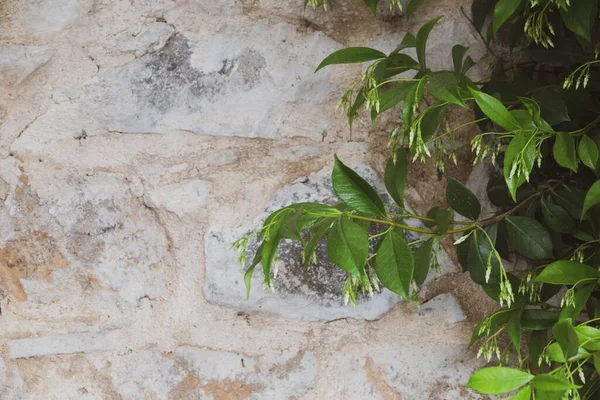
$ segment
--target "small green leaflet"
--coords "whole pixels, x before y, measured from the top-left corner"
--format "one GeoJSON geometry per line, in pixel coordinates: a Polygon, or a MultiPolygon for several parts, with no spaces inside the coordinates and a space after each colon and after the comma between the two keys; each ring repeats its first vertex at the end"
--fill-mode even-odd
{"type": "Polygon", "coordinates": [[[428,274],[431,262],[432,253],[433,247],[433,240],[431,239],[426,241],[415,251],[414,258],[414,270],[413,277],[417,285],[420,286],[423,284],[428,274]]]}
{"type": "Polygon", "coordinates": [[[521,4],[521,0],[500,0],[496,5],[494,9],[493,18],[493,31],[494,35],[496,35],[501,26],[507,21],[508,21],[518,8],[521,4]]]}
{"type": "Polygon", "coordinates": [[[449,71],[442,71],[438,72],[433,72],[430,74],[429,93],[435,98],[439,100],[455,104],[467,109],[470,109],[464,102],[459,92],[459,83],[455,72],[449,71]]]}
{"type": "Polygon", "coordinates": [[[405,82],[398,86],[392,88],[381,94],[380,99],[380,103],[379,114],[380,114],[390,109],[398,104],[406,98],[412,89],[416,86],[416,82],[405,82]]]}
{"type": "Polygon", "coordinates": [[[555,159],[557,163],[563,167],[568,168],[577,173],[578,163],[576,153],[574,138],[570,134],[563,132],[558,132],[556,138],[553,148],[553,154],[555,159]]]}
{"type": "Polygon", "coordinates": [[[410,283],[413,275],[414,265],[413,253],[401,234],[392,228],[383,238],[377,250],[377,254],[375,258],[375,270],[379,279],[384,286],[409,302],[409,295],[410,283]]]}
{"type": "Polygon", "coordinates": [[[376,15],[377,7],[379,0],[363,0],[364,2],[369,8],[373,14],[374,15],[376,15]]]}
{"type": "Polygon", "coordinates": [[[573,285],[581,281],[591,281],[600,278],[600,271],[587,265],[575,261],[567,260],[560,260],[547,265],[538,276],[533,279],[534,282],[541,282],[562,285],[573,285]]]}
{"type": "Polygon", "coordinates": [[[540,260],[552,258],[552,242],[549,234],[543,226],[534,219],[526,217],[510,216],[505,219],[507,226],[510,241],[515,250],[524,256],[536,260],[540,260]]]}
{"type": "Polygon", "coordinates": [[[388,192],[392,198],[399,206],[403,207],[404,189],[407,173],[407,158],[406,151],[400,147],[396,152],[394,157],[391,156],[388,160],[385,171],[384,180],[385,185],[388,192]],[[395,163],[393,162],[395,157],[395,163]]]}
{"type": "Polygon", "coordinates": [[[600,330],[596,328],[585,325],[580,325],[575,327],[574,328],[576,333],[578,337],[578,340],[581,346],[587,350],[592,351],[596,351],[600,350],[600,330]]]}
{"type": "Polygon", "coordinates": [[[460,182],[454,178],[450,177],[448,181],[446,192],[446,198],[449,204],[457,213],[474,221],[479,217],[481,210],[480,204],[475,195],[465,186],[460,182]]]}
{"type": "Polygon", "coordinates": [[[442,17],[440,16],[424,24],[419,30],[416,37],[416,45],[417,57],[423,71],[427,70],[426,69],[426,45],[428,37],[430,33],[433,28],[442,17]]]}
{"type": "Polygon", "coordinates": [[[354,171],[342,163],[336,155],[334,155],[335,163],[332,174],[332,182],[333,188],[337,195],[345,204],[354,209],[361,212],[382,217],[386,216],[385,208],[381,199],[372,186],[368,183],[354,171]]]}
{"type": "Polygon", "coordinates": [[[316,72],[326,66],[334,64],[342,64],[361,63],[363,62],[386,58],[385,54],[375,49],[364,47],[349,47],[336,51],[325,58],[319,65],[315,71],[316,72]]]}
{"type": "Polygon", "coordinates": [[[509,400],[530,400],[532,392],[531,386],[527,386],[522,389],[514,396],[509,400]]]}
{"type": "Polygon", "coordinates": [[[469,88],[474,97],[477,104],[481,109],[485,115],[491,119],[495,123],[508,131],[513,131],[519,129],[519,123],[510,113],[506,107],[496,98],[485,93],[469,88]]]}
{"type": "Polygon", "coordinates": [[[429,140],[433,137],[438,130],[441,124],[446,113],[446,106],[438,106],[437,104],[427,109],[424,116],[422,116],[421,123],[421,134],[423,141],[427,144],[429,140]]]}
{"type": "Polygon", "coordinates": [[[454,70],[456,72],[462,72],[463,68],[463,59],[469,48],[470,47],[463,46],[459,44],[457,44],[453,46],[452,50],[452,54],[454,70]]]}
{"type": "Polygon", "coordinates": [[[566,380],[563,380],[555,376],[547,374],[542,374],[535,376],[531,382],[531,386],[535,389],[546,391],[563,391],[571,389],[576,389],[580,387],[580,386],[575,385],[566,380]]]}
{"type": "Polygon", "coordinates": [[[552,332],[562,351],[565,358],[568,359],[577,355],[579,347],[577,335],[572,325],[571,319],[560,320],[560,321],[556,323],[552,329],[552,332]]]}
{"type": "Polygon", "coordinates": [[[595,171],[599,156],[599,151],[597,146],[595,142],[589,136],[585,135],[581,137],[579,144],[578,151],[579,157],[584,165],[595,171]]]}
{"type": "Polygon", "coordinates": [[[348,272],[357,278],[362,281],[365,274],[364,267],[368,256],[369,248],[369,240],[367,232],[359,225],[355,223],[343,214],[332,228],[328,237],[328,253],[332,262],[342,269],[348,272]]]}
{"type": "Polygon", "coordinates": [[[517,369],[502,367],[488,367],[477,371],[470,379],[466,386],[483,394],[496,395],[508,393],[530,382],[534,377],[533,375],[517,369]]]}
{"type": "Polygon", "coordinates": [[[591,40],[590,33],[592,27],[597,17],[597,1],[593,0],[579,0],[571,2],[570,6],[565,10],[561,8],[560,11],[565,25],[573,32],[585,39],[589,41],[591,40]]]}
{"type": "Polygon", "coordinates": [[[583,217],[590,208],[600,203],[600,180],[597,181],[591,186],[586,194],[585,198],[582,212],[581,219],[583,219],[583,217]]]}
{"type": "Polygon", "coordinates": [[[512,316],[507,323],[507,331],[511,340],[511,341],[514,346],[520,359],[521,356],[521,341],[522,335],[521,318],[522,308],[512,316]]]}

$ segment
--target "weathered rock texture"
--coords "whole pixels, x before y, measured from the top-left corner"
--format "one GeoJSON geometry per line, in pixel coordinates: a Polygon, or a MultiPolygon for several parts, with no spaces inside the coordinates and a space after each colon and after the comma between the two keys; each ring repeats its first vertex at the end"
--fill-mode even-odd
{"type": "MultiPolygon", "coordinates": [[[[303,0],[3,0],[0,9],[0,399],[34,399],[474,399],[479,397],[461,387],[479,364],[466,348],[474,315],[481,315],[481,296],[448,258],[443,261],[443,274],[425,289],[421,310],[402,303],[388,291],[360,301],[355,309],[343,306],[341,293],[344,276],[324,261],[307,273],[299,265],[297,246],[285,243],[275,294],[260,291],[260,275],[256,274],[251,300],[245,301],[242,274],[229,242],[257,227],[270,209],[301,200],[332,201],[328,178],[334,152],[364,173],[378,187],[385,154],[386,121],[374,129],[367,120],[357,123],[351,138],[343,116],[334,112],[337,99],[360,73],[360,65],[332,67],[313,75],[315,67],[326,54],[347,45],[373,46],[389,51],[405,33],[438,14],[445,19],[432,33],[429,60],[433,69],[450,65],[449,47],[456,42],[473,46],[473,57],[480,58],[483,52],[459,8],[468,1],[428,0],[409,23],[402,15],[387,10],[383,0],[379,17],[373,18],[360,0],[331,0],[331,12],[303,10],[303,0]]],[[[407,198],[421,212],[430,203],[443,203],[443,186],[432,165],[413,165],[407,198]]],[[[466,165],[450,168],[452,174],[467,181],[468,151],[461,149],[466,165]]]]}

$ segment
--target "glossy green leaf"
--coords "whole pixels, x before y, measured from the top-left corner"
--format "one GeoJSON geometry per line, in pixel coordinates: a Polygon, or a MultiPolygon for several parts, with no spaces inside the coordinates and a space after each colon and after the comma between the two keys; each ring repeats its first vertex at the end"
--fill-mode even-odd
{"type": "Polygon", "coordinates": [[[406,181],[407,171],[407,158],[406,151],[400,147],[396,152],[394,157],[389,157],[385,170],[384,181],[387,191],[395,202],[402,207],[404,206],[403,197],[404,199],[404,189],[406,181]]]}
{"type": "Polygon", "coordinates": [[[379,279],[383,285],[391,291],[399,295],[407,301],[409,301],[409,291],[414,269],[414,264],[413,253],[401,234],[394,230],[390,230],[384,237],[378,248],[375,260],[375,270],[379,279]]]}
{"type": "Polygon", "coordinates": [[[552,263],[545,267],[539,275],[534,278],[534,282],[541,282],[553,284],[572,285],[581,281],[599,279],[600,277],[600,271],[587,265],[575,261],[567,260],[560,260],[552,263]]]}
{"type": "Polygon", "coordinates": [[[506,107],[498,99],[483,92],[469,88],[474,97],[477,104],[486,116],[495,123],[508,131],[513,131],[519,129],[519,123],[510,113],[506,107]]]}
{"type": "Polygon", "coordinates": [[[426,241],[415,251],[414,256],[414,269],[413,278],[418,286],[421,286],[424,282],[428,274],[431,262],[432,253],[433,249],[433,240],[430,239],[426,241]]]}
{"type": "Polygon", "coordinates": [[[322,239],[325,234],[330,229],[332,225],[332,221],[328,218],[316,223],[310,233],[310,238],[305,244],[303,249],[302,258],[303,263],[307,268],[313,259],[317,246],[322,239]]]}
{"type": "Polygon", "coordinates": [[[502,26],[505,22],[509,20],[519,7],[521,3],[521,0],[499,0],[494,9],[493,18],[493,32],[495,36],[498,31],[502,26]]]}
{"type": "Polygon", "coordinates": [[[418,62],[408,55],[401,53],[397,53],[389,55],[386,61],[387,61],[383,75],[383,79],[387,79],[396,75],[407,71],[413,69],[418,70],[420,66],[418,62]]]}
{"type": "Polygon", "coordinates": [[[578,220],[581,218],[583,207],[584,206],[585,192],[580,189],[572,188],[565,188],[552,192],[552,199],[559,205],[568,212],[574,218],[578,220]]]}
{"type": "Polygon", "coordinates": [[[547,330],[536,330],[531,333],[528,345],[529,349],[529,357],[534,366],[538,366],[540,365],[539,361],[544,349],[548,342],[547,334],[547,330]]]}
{"type": "Polygon", "coordinates": [[[337,195],[345,204],[354,209],[363,213],[385,217],[386,213],[385,208],[381,199],[373,187],[354,171],[342,163],[335,154],[335,163],[332,174],[332,182],[333,188],[337,195]]]}
{"type": "Polygon", "coordinates": [[[596,0],[579,0],[577,1],[571,1],[569,6],[566,10],[562,8],[560,10],[561,15],[566,26],[573,32],[589,41],[591,40],[590,31],[598,15],[597,2],[596,0]]]}
{"type": "Polygon", "coordinates": [[[556,323],[552,329],[553,334],[561,349],[565,358],[568,359],[577,355],[579,347],[577,335],[573,327],[570,319],[566,319],[564,320],[560,320],[556,323]]]}
{"type": "Polygon", "coordinates": [[[546,391],[563,391],[571,389],[575,389],[579,388],[579,386],[572,384],[567,380],[564,380],[552,375],[546,374],[540,374],[531,379],[531,386],[535,389],[546,391]]]}
{"type": "Polygon", "coordinates": [[[407,18],[408,21],[410,17],[419,7],[420,7],[423,2],[423,0],[410,0],[406,8],[406,10],[405,14],[407,18]]]}
{"type": "Polygon", "coordinates": [[[553,148],[553,154],[556,161],[560,166],[570,169],[577,173],[578,164],[574,139],[572,135],[564,132],[558,132],[555,141],[553,148]]]}
{"type": "Polygon", "coordinates": [[[461,215],[474,221],[479,217],[481,210],[480,204],[476,197],[469,189],[456,179],[449,177],[448,184],[446,190],[446,199],[451,208],[461,215]]]}
{"type": "Polygon", "coordinates": [[[452,51],[452,55],[453,61],[454,71],[459,73],[463,71],[463,62],[465,55],[469,49],[470,48],[459,44],[457,44],[453,46],[452,51]]]}
{"type": "Polygon", "coordinates": [[[559,319],[559,314],[556,312],[538,309],[530,309],[523,312],[521,318],[521,326],[525,329],[537,331],[542,330],[550,329],[559,319]]]}
{"type": "Polygon", "coordinates": [[[429,93],[435,98],[439,100],[455,104],[467,109],[470,109],[464,102],[459,92],[459,83],[455,72],[449,71],[443,71],[439,72],[433,72],[430,74],[429,93]]]}
{"type": "Polygon", "coordinates": [[[416,86],[416,82],[405,82],[398,86],[392,88],[381,94],[380,99],[380,103],[379,114],[380,114],[392,108],[401,102],[405,100],[408,95],[416,86]]]}
{"type": "MultiPolygon", "coordinates": [[[[559,343],[555,342],[548,346],[548,354],[549,358],[552,362],[565,363],[566,361],[563,351],[559,343]]],[[[579,347],[576,355],[568,359],[569,362],[571,362],[583,359],[589,357],[590,354],[583,347],[579,347]]]]}
{"type": "Polygon", "coordinates": [[[541,110],[541,117],[551,125],[555,125],[561,122],[570,121],[570,117],[568,112],[567,105],[562,96],[560,89],[546,86],[535,90],[532,94],[532,96],[540,106],[541,110]]]}
{"type": "Polygon", "coordinates": [[[505,154],[503,172],[508,189],[513,201],[517,202],[517,189],[526,182],[526,177],[523,175],[518,175],[512,170],[513,163],[521,152],[526,169],[526,170],[530,171],[534,168],[536,153],[535,144],[533,139],[531,139],[532,132],[518,131],[511,140],[506,150],[505,154]],[[510,172],[514,172],[512,176],[510,172]]]}
{"type": "Polygon", "coordinates": [[[499,282],[500,272],[499,262],[492,252],[492,248],[487,237],[477,230],[471,234],[469,242],[468,259],[468,266],[471,278],[474,282],[481,285],[492,284],[496,284],[499,282]],[[491,269],[488,276],[487,269],[491,264],[491,269]]]}
{"type": "Polygon", "coordinates": [[[600,203],[600,180],[594,183],[588,190],[585,196],[583,208],[581,218],[582,218],[590,208],[600,203]]]}
{"type": "Polygon", "coordinates": [[[574,301],[572,305],[566,306],[568,305],[563,306],[559,317],[561,320],[569,318],[573,320],[576,320],[589,298],[595,285],[596,284],[589,284],[580,286],[575,290],[574,301]]]}
{"type": "Polygon", "coordinates": [[[373,14],[374,15],[376,15],[377,7],[379,0],[363,0],[364,2],[369,8],[373,14]]]}
{"type": "Polygon", "coordinates": [[[427,143],[436,134],[440,127],[446,113],[446,106],[437,106],[435,107],[430,107],[422,118],[421,121],[421,135],[424,142],[427,143]]]}
{"type": "Polygon", "coordinates": [[[520,359],[521,353],[521,341],[522,337],[521,316],[521,312],[519,311],[512,316],[507,323],[507,332],[516,351],[520,359]]]}
{"type": "Polygon", "coordinates": [[[507,393],[517,389],[531,381],[535,377],[526,372],[517,369],[502,367],[488,367],[477,371],[470,379],[466,386],[483,394],[495,395],[507,393]]]}
{"type": "Polygon", "coordinates": [[[600,351],[600,330],[596,328],[585,325],[581,325],[574,327],[574,329],[578,337],[579,345],[587,350],[592,351],[600,351]]]}
{"type": "Polygon", "coordinates": [[[545,223],[547,224],[549,228],[556,232],[565,233],[573,233],[577,228],[575,221],[569,214],[568,212],[561,207],[548,200],[542,199],[541,203],[542,207],[542,211],[545,223]]]}
{"type": "Polygon", "coordinates": [[[595,171],[598,162],[599,156],[599,151],[597,146],[595,142],[589,136],[585,135],[581,137],[578,148],[578,154],[583,164],[595,171]]]}
{"type": "Polygon", "coordinates": [[[261,244],[257,250],[254,258],[250,266],[246,271],[244,275],[244,281],[246,289],[246,298],[249,299],[250,295],[252,277],[256,266],[261,262],[262,258],[262,250],[263,244],[261,244]]]}
{"type": "Polygon", "coordinates": [[[527,386],[522,389],[509,400],[530,400],[532,392],[531,386],[527,386]]]}
{"type": "Polygon", "coordinates": [[[507,225],[510,242],[517,252],[524,256],[534,260],[540,260],[547,259],[552,257],[552,242],[549,234],[546,230],[540,223],[533,219],[525,217],[511,216],[505,219],[507,225]]]}
{"type": "Polygon", "coordinates": [[[454,213],[453,211],[444,209],[438,208],[436,212],[436,217],[435,215],[436,223],[436,224],[440,233],[444,233],[448,230],[449,226],[450,223],[453,217],[454,213]]]}
{"type": "Polygon", "coordinates": [[[326,66],[334,64],[346,64],[359,63],[386,58],[385,54],[375,49],[364,47],[349,47],[336,51],[328,56],[320,63],[315,72],[316,72],[326,66]]]}
{"type": "Polygon", "coordinates": [[[441,16],[429,21],[422,26],[419,30],[416,37],[416,47],[417,57],[422,69],[422,70],[426,70],[426,46],[428,37],[430,33],[433,28],[441,18],[441,16]]]}
{"type": "Polygon", "coordinates": [[[352,221],[343,214],[334,224],[328,236],[328,240],[327,244],[329,257],[334,264],[361,280],[365,276],[364,267],[368,256],[369,248],[369,240],[367,232],[359,225],[352,221]]]}
{"type": "Polygon", "coordinates": [[[416,40],[415,36],[411,33],[407,32],[403,38],[400,44],[396,48],[390,55],[398,54],[398,52],[407,48],[415,48],[416,46],[416,40]]]}

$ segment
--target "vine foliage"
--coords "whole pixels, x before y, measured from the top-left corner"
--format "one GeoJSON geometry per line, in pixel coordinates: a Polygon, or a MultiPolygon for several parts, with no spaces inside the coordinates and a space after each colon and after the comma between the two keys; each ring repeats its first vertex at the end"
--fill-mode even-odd
{"type": "MultiPolygon", "coordinates": [[[[343,290],[346,302],[355,304],[360,291],[372,294],[381,285],[408,301],[416,301],[416,293],[432,268],[436,268],[442,235],[453,235],[456,254],[463,270],[500,306],[474,328],[470,345],[479,345],[479,355],[498,364],[475,372],[466,386],[489,395],[513,393],[513,399],[591,399],[600,397],[600,182],[598,178],[600,135],[599,0],[473,0],[470,20],[483,39],[492,59],[485,79],[475,82],[468,75],[475,64],[467,47],[457,44],[452,48],[453,70],[432,71],[427,64],[427,40],[440,18],[425,23],[415,34],[407,33],[395,50],[387,54],[372,48],[352,47],[336,51],[321,62],[316,71],[333,64],[370,63],[362,75],[339,100],[350,125],[365,111],[375,124],[379,115],[388,112],[398,122],[389,135],[390,156],[385,169],[384,183],[392,203],[384,203],[381,195],[364,179],[335,155],[331,181],[339,204],[298,203],[273,212],[259,230],[233,244],[241,250],[240,261],[246,265],[246,248],[250,237],[257,234],[262,241],[244,276],[249,295],[251,276],[260,264],[266,287],[273,289],[273,270],[278,246],[283,239],[294,239],[303,245],[303,263],[308,267],[314,262],[317,243],[326,239],[329,259],[348,274],[343,290]],[[461,182],[449,176],[446,192],[447,206],[435,205],[426,215],[415,215],[403,202],[408,162],[434,157],[437,169],[443,173],[447,162],[457,163],[455,145],[458,137],[475,124],[480,132],[470,141],[476,162],[492,163],[498,173],[490,177],[486,193],[495,210],[483,210],[477,197],[461,182]],[[473,111],[471,121],[453,127],[445,116],[458,107],[473,111]],[[526,259],[527,271],[513,271],[515,260],[526,259]],[[406,242],[405,230],[420,234],[416,241],[406,242]]],[[[327,5],[326,0],[306,0],[309,6],[327,5]]],[[[422,2],[413,0],[407,6],[411,14],[422,2]]],[[[364,0],[374,14],[378,0],[364,0]]]]}

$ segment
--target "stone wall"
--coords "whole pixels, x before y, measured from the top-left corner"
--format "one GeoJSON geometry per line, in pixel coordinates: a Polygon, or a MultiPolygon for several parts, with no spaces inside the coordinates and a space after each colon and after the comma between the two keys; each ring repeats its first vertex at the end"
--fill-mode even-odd
{"type": "MultiPolygon", "coordinates": [[[[381,14],[375,19],[359,0],[330,0],[331,12],[303,10],[303,0],[1,0],[0,13],[0,399],[404,399],[477,399],[477,395],[460,387],[480,364],[467,347],[473,322],[483,314],[484,298],[448,257],[442,261],[442,275],[433,276],[421,294],[423,304],[420,309],[402,303],[388,291],[360,301],[356,308],[343,306],[341,291],[342,274],[324,261],[306,273],[300,265],[298,247],[285,243],[275,294],[261,291],[259,273],[254,279],[251,299],[246,302],[241,270],[229,245],[236,237],[256,228],[270,209],[301,200],[327,201],[333,196],[328,182],[334,152],[380,187],[389,119],[374,128],[366,119],[356,124],[351,137],[344,117],[334,110],[339,96],[361,72],[360,65],[332,67],[313,75],[317,63],[330,52],[348,45],[363,45],[391,51],[407,31],[440,14],[445,18],[432,33],[429,60],[432,68],[449,67],[452,43],[471,45],[474,58],[482,58],[483,50],[460,9],[468,0],[428,0],[410,21],[381,2],[381,14]]],[[[406,198],[420,212],[431,203],[443,204],[445,179],[439,180],[432,165],[413,164],[406,198]]],[[[466,182],[470,172],[468,149],[460,148],[462,164],[449,172],[466,182]]]]}

